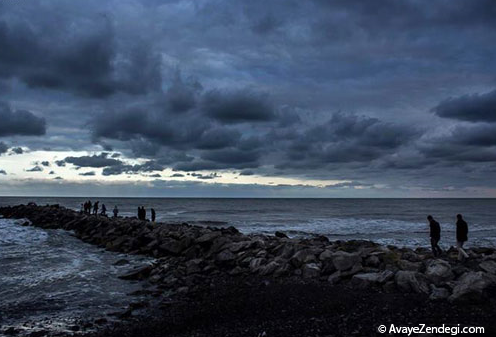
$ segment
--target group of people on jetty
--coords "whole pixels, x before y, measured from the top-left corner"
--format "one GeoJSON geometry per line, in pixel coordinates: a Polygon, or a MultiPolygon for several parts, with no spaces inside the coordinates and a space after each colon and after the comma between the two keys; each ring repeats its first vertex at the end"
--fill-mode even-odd
{"type": "MultiPolygon", "coordinates": [[[[461,214],[457,214],[456,231],[456,245],[458,252],[458,259],[462,260],[469,257],[463,248],[464,243],[468,240],[468,226],[461,214]]],[[[441,228],[439,223],[434,219],[432,215],[428,215],[427,219],[429,223],[430,231],[430,236],[432,252],[435,258],[442,255],[443,251],[439,246],[439,242],[441,238],[441,228]]],[[[102,203],[101,209],[99,206],[99,201],[93,203],[89,200],[82,204],[81,205],[81,213],[105,216],[107,216],[107,207],[102,203]]],[[[137,209],[137,218],[143,221],[147,221],[146,207],[142,206],[137,209]]],[[[155,209],[151,208],[150,211],[151,217],[151,221],[155,223],[156,215],[155,209]]],[[[113,210],[113,217],[117,219],[119,210],[116,204],[113,210]]]]}
{"type": "MultiPolygon", "coordinates": [[[[462,260],[469,257],[463,248],[464,243],[468,240],[468,226],[461,214],[457,214],[456,231],[456,245],[458,252],[458,260],[462,260]]],[[[428,215],[427,219],[429,223],[430,231],[430,235],[432,251],[434,257],[440,256],[443,252],[438,244],[441,238],[441,228],[439,223],[430,215],[428,215]]]]}
{"type": "MultiPolygon", "coordinates": [[[[80,213],[85,214],[98,216],[99,215],[108,217],[106,205],[102,203],[101,209],[99,206],[99,200],[92,204],[91,200],[89,200],[81,204],[81,208],[80,213]]],[[[139,220],[147,221],[146,210],[144,206],[140,206],[142,207],[138,207],[137,216],[139,220]]],[[[151,221],[155,223],[156,215],[156,211],[152,208],[150,209],[151,217],[151,221]]],[[[118,218],[119,210],[116,204],[113,210],[113,217],[118,218]]]]}

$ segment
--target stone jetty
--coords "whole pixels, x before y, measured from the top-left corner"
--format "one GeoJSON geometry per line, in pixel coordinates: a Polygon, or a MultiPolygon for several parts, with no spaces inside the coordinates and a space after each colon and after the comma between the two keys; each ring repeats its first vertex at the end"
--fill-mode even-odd
{"type": "Polygon", "coordinates": [[[109,250],[132,254],[140,254],[156,257],[155,262],[120,276],[124,279],[146,279],[165,291],[173,293],[189,293],[197,291],[208,284],[211,277],[236,277],[246,275],[268,278],[297,278],[305,282],[324,282],[334,284],[347,284],[350,288],[369,289],[391,293],[397,292],[418,293],[434,301],[449,301],[453,303],[460,303],[484,301],[486,295],[496,287],[496,254],[494,248],[474,248],[468,250],[470,258],[461,263],[456,260],[457,252],[453,247],[440,258],[433,258],[429,250],[422,248],[413,249],[379,245],[368,241],[339,241],[331,242],[325,237],[312,237],[304,239],[289,238],[283,233],[277,232],[273,235],[243,235],[235,227],[215,228],[178,224],[152,223],[134,218],[112,218],[83,214],[58,205],[38,206],[34,204],[0,208],[0,215],[6,218],[26,219],[24,225],[35,226],[47,229],[62,229],[72,231],[82,240],[109,250]]]}

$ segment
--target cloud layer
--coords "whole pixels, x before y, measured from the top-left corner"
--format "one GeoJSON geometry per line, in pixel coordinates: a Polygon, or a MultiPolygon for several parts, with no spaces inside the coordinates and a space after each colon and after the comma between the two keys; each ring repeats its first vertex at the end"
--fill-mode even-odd
{"type": "Polygon", "coordinates": [[[76,3],[57,0],[46,2],[0,2],[0,87],[2,98],[0,109],[0,166],[9,173],[3,177],[29,179],[34,175],[54,182],[48,166],[57,170],[57,181],[52,188],[76,179],[108,181],[170,177],[177,180],[191,178],[211,184],[233,174],[243,181],[265,177],[298,179],[304,186],[306,180],[344,181],[332,191],[387,186],[392,190],[496,188],[496,49],[491,47],[496,35],[496,4],[492,1],[386,1],[378,5],[367,0],[353,1],[224,1],[210,0],[199,2],[170,0],[165,3],[143,0],[100,1],[92,0],[76,3]],[[9,157],[23,162],[24,167],[13,170],[5,166],[9,157]],[[39,158],[42,151],[60,152],[52,158],[39,158]]]}

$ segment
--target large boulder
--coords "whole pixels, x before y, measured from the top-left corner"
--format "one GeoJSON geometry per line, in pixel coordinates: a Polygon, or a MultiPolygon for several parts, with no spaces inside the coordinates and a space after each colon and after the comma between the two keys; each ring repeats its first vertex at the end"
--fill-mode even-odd
{"type": "Polygon", "coordinates": [[[388,281],[394,277],[394,273],[388,270],[382,272],[376,273],[364,273],[356,274],[352,277],[351,281],[353,285],[359,288],[365,288],[370,287],[374,285],[380,285],[388,281]]]}
{"type": "Polygon", "coordinates": [[[399,260],[397,263],[398,268],[402,270],[411,271],[416,271],[414,272],[420,271],[420,270],[422,267],[422,263],[420,262],[411,262],[407,260],[399,260]]]}
{"type": "Polygon", "coordinates": [[[260,269],[262,265],[264,265],[266,260],[263,258],[255,258],[250,261],[249,266],[251,272],[256,272],[260,269]]]}
{"type": "Polygon", "coordinates": [[[398,271],[395,276],[395,282],[398,288],[406,292],[422,293],[429,294],[429,286],[426,277],[422,274],[417,272],[411,271],[398,271]]]}
{"type": "Polygon", "coordinates": [[[215,258],[216,262],[223,264],[225,263],[229,263],[235,260],[236,256],[228,249],[226,249],[217,254],[215,258]]]}
{"type": "Polygon", "coordinates": [[[378,256],[376,255],[371,255],[367,257],[365,261],[365,265],[369,267],[374,267],[374,268],[379,266],[381,262],[378,256]]]}
{"type": "Polygon", "coordinates": [[[289,262],[295,267],[299,267],[306,263],[316,262],[316,257],[313,250],[311,249],[303,249],[298,251],[291,257],[291,258],[289,262]]]}
{"type": "Polygon", "coordinates": [[[435,285],[431,284],[431,292],[429,298],[431,300],[441,300],[446,299],[450,296],[450,292],[449,290],[445,288],[437,287],[435,285]]]}
{"type": "Polygon", "coordinates": [[[275,261],[271,261],[265,265],[258,268],[258,271],[260,275],[264,276],[273,274],[280,266],[280,264],[275,261]]]}
{"type": "Polygon", "coordinates": [[[359,254],[357,253],[350,253],[342,251],[338,251],[332,255],[332,261],[336,269],[340,271],[344,271],[349,269],[351,268],[355,265],[359,263],[361,263],[361,258],[359,254]]]}
{"type": "Polygon", "coordinates": [[[451,265],[447,261],[439,259],[435,259],[430,261],[427,266],[425,273],[425,275],[429,281],[438,286],[453,279],[455,276],[451,269],[451,265]]]}
{"type": "Polygon", "coordinates": [[[196,243],[203,244],[211,244],[213,240],[214,240],[221,235],[221,232],[217,231],[212,231],[207,233],[206,233],[196,239],[196,243]]]}
{"type": "Polygon", "coordinates": [[[302,268],[302,274],[304,278],[316,278],[320,276],[321,270],[319,266],[315,263],[306,263],[302,268]]]}
{"type": "Polygon", "coordinates": [[[490,274],[481,271],[477,272],[471,271],[463,274],[457,282],[453,289],[453,294],[449,298],[449,302],[478,302],[484,299],[484,297],[487,291],[488,290],[496,285],[496,277],[490,274]]]}
{"type": "Polygon", "coordinates": [[[486,272],[490,273],[491,274],[496,275],[496,262],[489,260],[488,260],[481,262],[479,265],[480,268],[486,272]]]}
{"type": "Polygon", "coordinates": [[[189,247],[188,246],[188,242],[185,240],[181,240],[181,241],[170,238],[171,239],[164,240],[162,244],[159,247],[159,249],[167,254],[174,255],[178,255],[184,250],[189,247]]]}

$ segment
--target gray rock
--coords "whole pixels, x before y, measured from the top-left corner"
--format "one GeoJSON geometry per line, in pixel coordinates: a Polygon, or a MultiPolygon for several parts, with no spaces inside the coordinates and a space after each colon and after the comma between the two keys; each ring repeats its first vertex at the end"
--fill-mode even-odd
{"type": "Polygon", "coordinates": [[[235,242],[228,245],[225,247],[228,249],[232,252],[235,253],[248,249],[251,244],[251,242],[249,241],[241,241],[239,242],[235,242]]]}
{"type": "Polygon", "coordinates": [[[431,285],[431,292],[429,298],[431,300],[441,300],[446,299],[450,296],[450,292],[448,289],[434,286],[435,285],[431,285]]]}
{"type": "Polygon", "coordinates": [[[330,282],[332,284],[336,284],[340,282],[341,280],[341,273],[340,271],[336,271],[328,277],[328,282],[330,282]]]}
{"type": "Polygon", "coordinates": [[[326,249],[319,255],[319,260],[322,261],[326,261],[331,259],[333,254],[334,253],[330,250],[326,249]]]}
{"type": "Polygon", "coordinates": [[[339,251],[333,254],[332,255],[332,261],[337,270],[342,271],[352,268],[354,265],[361,262],[361,258],[359,254],[357,253],[348,253],[343,251],[339,251]]]}
{"type": "Polygon", "coordinates": [[[290,274],[291,272],[291,267],[288,263],[284,263],[274,272],[274,276],[277,277],[285,276],[290,274]]]}
{"type": "Polygon", "coordinates": [[[435,259],[430,261],[427,266],[425,273],[425,275],[429,281],[438,286],[448,281],[452,280],[455,276],[451,269],[450,265],[447,261],[439,259],[435,259]]]}
{"type": "Polygon", "coordinates": [[[407,260],[411,262],[419,262],[421,261],[421,257],[420,259],[419,255],[412,251],[408,250],[404,252],[403,252],[401,256],[402,259],[407,260]]]}
{"type": "Polygon", "coordinates": [[[411,271],[420,271],[420,270],[422,267],[422,263],[420,262],[411,262],[407,260],[399,260],[397,264],[398,268],[402,270],[411,271]]]}
{"type": "Polygon", "coordinates": [[[369,273],[355,274],[352,278],[352,284],[360,288],[365,288],[370,287],[376,285],[380,285],[388,281],[394,277],[394,273],[386,270],[382,272],[376,273],[369,273]]]}
{"type": "Polygon", "coordinates": [[[263,258],[255,258],[250,261],[249,266],[251,272],[257,272],[261,266],[265,263],[265,259],[263,258]]]}
{"type": "Polygon", "coordinates": [[[365,260],[365,265],[371,267],[377,267],[379,266],[381,262],[379,258],[375,255],[370,255],[372,256],[368,256],[365,260]]]}
{"type": "Polygon", "coordinates": [[[213,231],[208,233],[207,233],[199,237],[195,240],[197,243],[202,244],[211,242],[216,238],[220,236],[222,234],[218,231],[213,231]]]}
{"type": "Polygon", "coordinates": [[[229,249],[225,249],[216,255],[216,258],[215,258],[217,262],[224,263],[230,262],[234,260],[235,260],[235,256],[229,249]]]}
{"type": "Polygon", "coordinates": [[[258,269],[259,274],[264,276],[272,274],[280,267],[279,263],[275,262],[276,261],[272,261],[270,262],[264,266],[263,266],[258,269]]]}
{"type": "Polygon", "coordinates": [[[395,276],[395,282],[398,287],[402,290],[406,292],[422,293],[429,294],[429,288],[428,283],[426,277],[422,274],[417,272],[411,271],[398,271],[395,276]]]}
{"type": "Polygon", "coordinates": [[[481,262],[479,265],[480,268],[486,272],[490,273],[491,274],[496,275],[496,262],[489,260],[488,260],[481,262]]]}
{"type": "Polygon", "coordinates": [[[290,262],[293,266],[298,268],[299,267],[306,263],[315,262],[316,262],[316,258],[312,250],[310,249],[305,249],[297,251],[292,257],[291,256],[290,262]]]}
{"type": "Polygon", "coordinates": [[[308,263],[302,266],[302,274],[304,278],[316,278],[320,276],[321,270],[319,266],[315,263],[308,263]]]}
{"type": "Polygon", "coordinates": [[[186,248],[188,248],[182,242],[174,239],[167,239],[169,240],[164,240],[164,243],[159,246],[159,249],[164,252],[168,254],[174,255],[178,255],[186,248]]]}
{"type": "Polygon", "coordinates": [[[282,232],[278,231],[276,231],[275,234],[276,237],[281,238],[288,238],[288,236],[282,232]]]}
{"type": "Polygon", "coordinates": [[[458,281],[453,289],[453,294],[449,298],[449,302],[478,302],[483,300],[487,290],[495,286],[496,284],[496,277],[490,274],[479,271],[480,272],[475,272],[471,271],[466,273],[462,275],[458,281]]]}
{"type": "Polygon", "coordinates": [[[340,271],[341,278],[348,278],[358,273],[363,271],[363,267],[361,263],[357,263],[350,269],[344,271],[340,271]]]}

